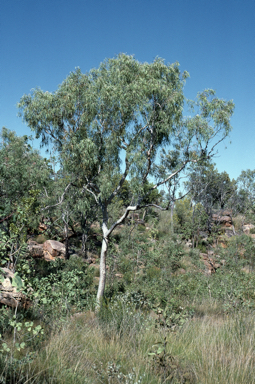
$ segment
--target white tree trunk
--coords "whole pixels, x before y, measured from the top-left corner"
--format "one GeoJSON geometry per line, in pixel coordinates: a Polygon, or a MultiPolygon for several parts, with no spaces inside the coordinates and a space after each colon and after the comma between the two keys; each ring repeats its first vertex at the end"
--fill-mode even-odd
{"type": "Polygon", "coordinates": [[[108,247],[108,243],[109,237],[110,237],[113,230],[125,220],[128,215],[129,212],[138,210],[140,208],[137,206],[128,206],[125,212],[121,218],[114,223],[110,229],[107,228],[108,219],[107,206],[103,206],[102,208],[103,218],[102,230],[103,234],[103,238],[101,250],[100,261],[100,273],[98,290],[97,295],[97,310],[100,306],[100,303],[104,294],[105,287],[106,281],[106,260],[108,247]]]}
{"type": "Polygon", "coordinates": [[[107,234],[108,230],[106,225],[103,222],[102,230],[103,228],[103,238],[101,250],[100,259],[100,273],[98,290],[97,295],[97,303],[99,306],[104,293],[106,281],[106,261],[108,245],[108,238],[107,234]]]}

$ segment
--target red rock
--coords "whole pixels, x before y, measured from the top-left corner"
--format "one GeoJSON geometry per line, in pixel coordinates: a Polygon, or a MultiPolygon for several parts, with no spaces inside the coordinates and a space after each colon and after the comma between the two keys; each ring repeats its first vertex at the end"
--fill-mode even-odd
{"type": "Polygon", "coordinates": [[[56,257],[64,259],[65,257],[65,251],[66,253],[65,245],[57,241],[53,240],[47,240],[43,245],[44,257],[46,261],[54,260],[56,257]]]}

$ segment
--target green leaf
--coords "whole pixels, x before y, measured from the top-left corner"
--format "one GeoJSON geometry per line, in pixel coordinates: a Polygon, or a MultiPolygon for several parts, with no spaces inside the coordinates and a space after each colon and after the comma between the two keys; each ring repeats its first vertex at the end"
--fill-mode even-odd
{"type": "Polygon", "coordinates": [[[157,354],[161,354],[164,350],[164,348],[165,347],[161,346],[157,349],[157,354]]]}
{"type": "Polygon", "coordinates": [[[14,276],[12,280],[12,286],[17,288],[17,290],[19,290],[23,288],[24,286],[24,284],[21,278],[20,277],[19,275],[18,277],[17,271],[14,275],[14,276]]]}

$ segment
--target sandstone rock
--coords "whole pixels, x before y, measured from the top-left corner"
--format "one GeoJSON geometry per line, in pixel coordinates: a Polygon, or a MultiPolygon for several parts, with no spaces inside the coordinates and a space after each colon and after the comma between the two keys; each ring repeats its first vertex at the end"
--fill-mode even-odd
{"type": "Polygon", "coordinates": [[[44,258],[43,244],[38,244],[37,242],[33,241],[30,240],[28,243],[28,250],[30,255],[34,258],[44,258]]]}
{"type": "Polygon", "coordinates": [[[47,230],[47,225],[46,225],[42,223],[40,223],[38,229],[40,230],[38,231],[43,231],[47,230]]]}
{"type": "Polygon", "coordinates": [[[60,258],[64,259],[65,257],[65,251],[66,253],[65,245],[57,241],[53,240],[47,240],[43,245],[44,258],[46,261],[50,261],[55,259],[56,258],[60,258]]]}
{"type": "Polygon", "coordinates": [[[204,260],[204,264],[206,268],[206,271],[205,272],[210,275],[214,272],[215,272],[215,271],[213,267],[209,261],[208,260],[204,260]]]}
{"type": "Polygon", "coordinates": [[[44,259],[47,261],[55,260],[55,258],[60,258],[64,259],[65,255],[65,245],[57,241],[53,240],[48,240],[43,243],[44,244],[39,244],[33,240],[29,240],[31,241],[28,241],[28,249],[29,253],[33,258],[44,259]]]}
{"type": "Polygon", "coordinates": [[[213,214],[212,216],[212,220],[217,223],[225,226],[226,227],[231,227],[233,223],[232,220],[232,211],[230,210],[225,210],[213,214]]]}
{"type": "Polygon", "coordinates": [[[228,224],[232,225],[232,218],[229,216],[221,216],[219,218],[219,222],[222,224],[230,223],[228,224]]]}
{"type": "Polygon", "coordinates": [[[205,273],[210,275],[213,273],[215,273],[216,269],[220,268],[221,266],[221,264],[219,263],[215,263],[215,261],[213,257],[211,256],[217,257],[213,255],[213,251],[209,251],[208,254],[202,253],[200,253],[200,257],[203,259],[204,266],[205,264],[206,269],[205,273]]]}
{"type": "Polygon", "coordinates": [[[222,212],[221,210],[221,215],[224,216],[228,216],[232,217],[232,212],[233,214],[232,210],[223,210],[222,212]]]}

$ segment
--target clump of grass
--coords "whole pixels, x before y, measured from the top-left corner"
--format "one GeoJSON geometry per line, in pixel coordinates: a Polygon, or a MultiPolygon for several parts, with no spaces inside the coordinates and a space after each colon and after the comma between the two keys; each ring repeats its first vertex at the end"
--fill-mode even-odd
{"type": "Polygon", "coordinates": [[[242,227],[245,219],[243,215],[237,215],[237,216],[233,218],[233,223],[236,231],[238,231],[242,230],[242,227]]]}
{"type": "Polygon", "coordinates": [[[238,384],[255,383],[254,371],[255,367],[255,346],[254,342],[255,334],[255,324],[253,316],[240,313],[229,317],[205,317],[201,319],[195,319],[189,322],[183,330],[172,340],[171,349],[172,354],[189,361],[193,366],[199,383],[213,384],[216,383],[234,383],[238,384]]]}

